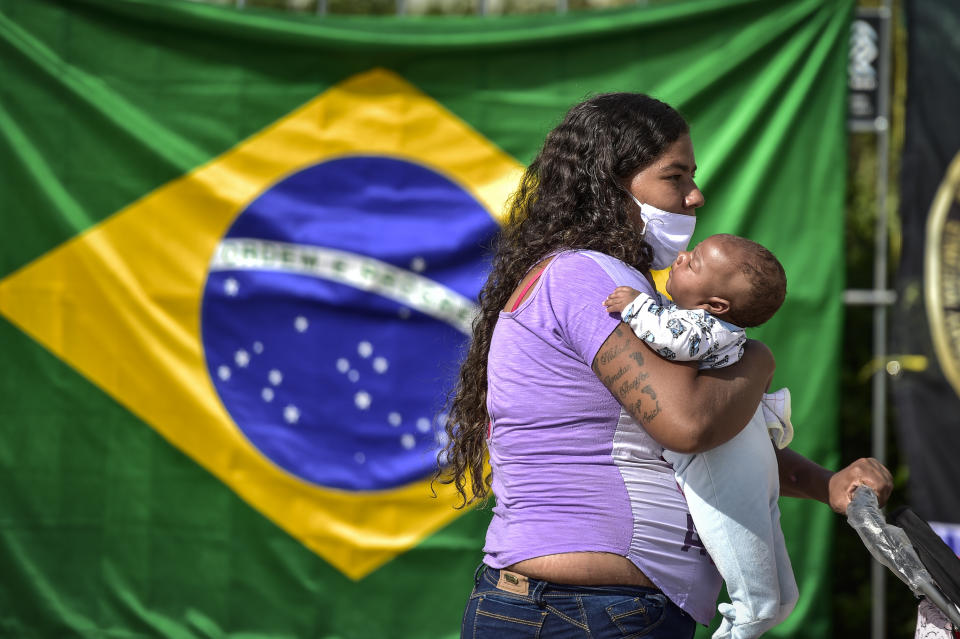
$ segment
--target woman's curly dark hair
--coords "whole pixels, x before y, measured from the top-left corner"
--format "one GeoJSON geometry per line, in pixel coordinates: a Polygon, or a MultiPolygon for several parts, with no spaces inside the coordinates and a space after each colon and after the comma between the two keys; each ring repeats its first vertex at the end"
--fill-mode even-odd
{"type": "Polygon", "coordinates": [[[472,325],[472,340],[460,368],[458,380],[447,402],[446,433],[449,439],[439,458],[447,463],[438,472],[439,482],[454,485],[462,500],[460,507],[487,498],[492,476],[484,474],[487,422],[487,358],[497,316],[528,271],[550,254],[565,249],[587,249],[602,252],[644,271],[649,268],[653,253],[638,231],[625,188],[630,177],[653,162],[670,145],[690,130],[684,118],[672,107],[646,95],[631,93],[600,94],[572,107],[560,124],[549,133],[541,150],[525,172],[510,203],[507,220],[494,245],[492,269],[479,295],[479,312],[472,325]]]}

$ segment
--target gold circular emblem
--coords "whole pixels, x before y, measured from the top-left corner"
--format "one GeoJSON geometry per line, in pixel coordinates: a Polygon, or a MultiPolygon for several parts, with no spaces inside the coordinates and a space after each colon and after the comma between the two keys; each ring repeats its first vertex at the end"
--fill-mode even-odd
{"type": "Polygon", "coordinates": [[[926,232],[924,280],[926,307],[935,353],[942,371],[956,392],[960,396],[960,152],[951,163],[933,201],[928,217],[926,232]]]}

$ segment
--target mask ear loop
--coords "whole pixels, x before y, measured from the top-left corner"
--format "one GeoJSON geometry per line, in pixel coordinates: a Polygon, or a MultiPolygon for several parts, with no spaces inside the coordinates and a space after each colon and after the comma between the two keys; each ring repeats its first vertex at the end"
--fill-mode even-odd
{"type": "Polygon", "coordinates": [[[644,224],[643,229],[640,234],[640,241],[648,246],[651,251],[652,251],[653,255],[651,259],[651,269],[652,267],[652,263],[656,255],[656,248],[653,243],[646,240],[646,235],[650,222],[656,222],[665,225],[664,221],[658,218],[652,218],[644,219],[641,214],[641,218],[644,224]]]}
{"type": "MultiPolygon", "coordinates": [[[[650,220],[643,218],[642,211],[642,205],[638,199],[634,196],[626,188],[622,187],[621,188],[628,197],[631,200],[635,203],[640,211],[641,219],[644,224],[643,230],[641,231],[640,236],[641,241],[644,241],[650,220]]],[[[663,224],[663,220],[655,220],[662,224],[663,224]]]]}
{"type": "Polygon", "coordinates": [[[655,249],[651,243],[646,241],[646,234],[649,227],[650,222],[653,221],[659,222],[662,226],[664,224],[663,220],[655,218],[651,219],[643,219],[642,210],[642,205],[638,205],[641,211],[641,220],[644,224],[643,229],[640,233],[639,238],[641,242],[647,245],[649,249],[655,253],[655,249]]]}
{"type": "Polygon", "coordinates": [[[625,188],[622,189],[627,196],[638,208],[638,214],[643,224],[643,228],[639,234],[639,239],[641,244],[646,246],[653,253],[653,248],[651,244],[645,240],[649,224],[649,220],[644,218],[642,211],[643,211],[643,206],[636,197],[625,188]]]}
{"type": "Polygon", "coordinates": [[[650,219],[642,220],[644,223],[644,227],[641,233],[641,239],[645,239],[645,237],[648,227],[651,222],[656,222],[662,225],[664,224],[663,220],[658,219],[656,218],[650,219]]]}

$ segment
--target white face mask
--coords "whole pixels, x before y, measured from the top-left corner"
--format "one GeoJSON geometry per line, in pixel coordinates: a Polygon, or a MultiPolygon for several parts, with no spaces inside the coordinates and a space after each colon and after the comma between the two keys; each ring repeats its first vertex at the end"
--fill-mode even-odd
{"type": "Polygon", "coordinates": [[[640,202],[630,191],[627,192],[640,208],[640,215],[645,225],[643,233],[644,240],[652,247],[654,253],[651,269],[660,270],[668,267],[675,261],[680,251],[686,249],[694,232],[696,221],[696,216],[668,212],[640,202]]]}

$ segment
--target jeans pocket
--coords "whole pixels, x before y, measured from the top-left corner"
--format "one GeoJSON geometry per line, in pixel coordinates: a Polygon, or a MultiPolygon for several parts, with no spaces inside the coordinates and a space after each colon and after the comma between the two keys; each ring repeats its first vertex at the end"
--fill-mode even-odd
{"type": "Polygon", "coordinates": [[[662,595],[648,595],[640,597],[635,597],[619,601],[606,607],[607,612],[611,620],[619,629],[623,639],[643,636],[653,631],[663,621],[665,604],[662,595]]]}
{"type": "Polygon", "coordinates": [[[531,601],[488,593],[477,598],[472,627],[472,634],[467,634],[470,630],[469,620],[464,621],[464,635],[475,639],[508,637],[520,639],[537,639],[547,613],[531,601]]]}

